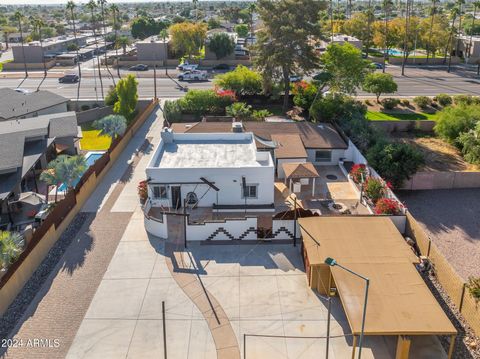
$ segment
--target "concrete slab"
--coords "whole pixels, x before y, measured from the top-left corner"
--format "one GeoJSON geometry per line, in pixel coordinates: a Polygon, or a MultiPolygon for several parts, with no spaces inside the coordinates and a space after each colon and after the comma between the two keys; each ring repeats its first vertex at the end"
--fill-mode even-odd
{"type": "Polygon", "coordinates": [[[104,279],[149,278],[153,270],[155,262],[157,258],[157,254],[148,241],[130,241],[128,242],[120,242],[105,274],[104,275],[104,279]]]}
{"type": "Polygon", "coordinates": [[[280,303],[277,281],[275,276],[240,276],[240,315],[242,319],[257,320],[257,321],[268,320],[282,320],[282,309],[280,303]]]}

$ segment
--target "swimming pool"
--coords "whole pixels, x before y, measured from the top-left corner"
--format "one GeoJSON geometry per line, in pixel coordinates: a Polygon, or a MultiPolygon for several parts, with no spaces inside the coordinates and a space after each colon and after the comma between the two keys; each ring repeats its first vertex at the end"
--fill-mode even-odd
{"type": "MultiPolygon", "coordinates": [[[[99,159],[104,153],[105,152],[97,151],[93,151],[91,152],[87,152],[84,157],[85,157],[86,162],[87,166],[85,171],[81,173],[81,174],[78,178],[78,179],[73,182],[73,183],[74,188],[78,183],[85,172],[89,167],[95,163],[95,161],[99,159]]],[[[65,183],[62,183],[58,188],[58,192],[61,193],[66,191],[67,187],[65,183]]]]}
{"type": "Polygon", "coordinates": [[[391,49],[389,49],[388,52],[389,55],[398,56],[402,56],[403,54],[403,50],[391,49]]]}

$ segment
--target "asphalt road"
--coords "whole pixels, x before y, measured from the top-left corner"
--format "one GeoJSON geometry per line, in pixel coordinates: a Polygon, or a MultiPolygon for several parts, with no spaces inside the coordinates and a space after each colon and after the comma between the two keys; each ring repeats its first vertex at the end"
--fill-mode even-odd
{"type": "MultiPolygon", "coordinates": [[[[475,71],[467,71],[461,68],[457,68],[451,73],[447,73],[444,68],[406,68],[406,76],[401,76],[400,67],[388,67],[387,72],[393,75],[398,85],[398,92],[390,96],[401,97],[408,97],[422,95],[434,96],[439,93],[458,94],[469,94],[480,96],[480,79],[476,77],[475,71]]],[[[19,87],[35,91],[41,81],[40,74],[33,74],[25,80],[18,74],[1,73],[6,78],[0,78],[0,87],[7,87],[14,88],[19,87]]],[[[41,88],[55,92],[68,98],[77,98],[77,84],[59,84],[57,77],[62,75],[57,71],[49,72],[49,76],[43,82],[41,88]]],[[[178,83],[164,76],[163,70],[157,70],[157,76],[163,76],[157,79],[157,96],[164,98],[181,97],[184,93],[178,83]]],[[[98,76],[93,78],[93,71],[83,71],[80,94],[80,98],[101,98],[101,91],[98,76]]],[[[143,98],[152,97],[154,92],[153,70],[146,72],[137,73],[139,84],[139,96],[143,98]]],[[[180,83],[182,86],[186,86],[190,89],[205,89],[214,87],[211,81],[204,82],[180,83]]],[[[112,83],[112,80],[106,76],[106,72],[102,71],[105,92],[112,83]]],[[[358,96],[373,96],[359,90],[358,96]]],[[[129,72],[122,71],[122,75],[129,72]]]]}

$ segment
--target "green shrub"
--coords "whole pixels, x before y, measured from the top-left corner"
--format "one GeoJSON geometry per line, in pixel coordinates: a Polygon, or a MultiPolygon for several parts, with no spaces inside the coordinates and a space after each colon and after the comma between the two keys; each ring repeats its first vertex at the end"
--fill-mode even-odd
{"type": "Polygon", "coordinates": [[[371,199],[374,204],[381,198],[385,196],[387,190],[386,187],[381,179],[376,178],[372,177],[368,177],[364,184],[364,190],[366,195],[371,199]]]}
{"type": "Polygon", "coordinates": [[[477,122],[475,128],[467,132],[461,133],[457,139],[457,143],[461,146],[463,155],[466,161],[473,164],[480,164],[480,122],[477,122]]]}
{"type": "Polygon", "coordinates": [[[438,94],[436,97],[436,101],[443,107],[445,107],[451,105],[453,102],[453,100],[451,96],[447,94],[438,94]]]}
{"type": "Polygon", "coordinates": [[[413,101],[416,105],[422,109],[426,109],[427,108],[432,104],[432,100],[429,97],[425,96],[418,96],[414,98],[413,101]]]}
{"type": "Polygon", "coordinates": [[[382,100],[382,105],[385,109],[390,110],[394,109],[396,107],[400,104],[400,100],[396,98],[386,98],[382,100]]]}
{"type": "Polygon", "coordinates": [[[422,153],[410,145],[401,143],[391,143],[380,141],[367,151],[367,159],[370,165],[375,168],[382,178],[391,183],[395,188],[399,188],[405,180],[409,179],[411,175],[415,174],[420,167],[424,164],[424,159],[422,153]]]}
{"type": "Polygon", "coordinates": [[[401,102],[403,106],[408,107],[410,106],[410,101],[407,99],[403,99],[401,102]]]}
{"type": "Polygon", "coordinates": [[[239,95],[253,95],[261,93],[262,89],[262,77],[259,73],[249,69],[243,65],[239,65],[235,70],[219,75],[215,76],[214,83],[218,86],[223,89],[235,91],[234,92],[239,95]]]}
{"type": "Polygon", "coordinates": [[[7,268],[18,259],[25,245],[25,239],[19,232],[0,231],[0,269],[5,269],[7,268]]]}
{"type": "Polygon", "coordinates": [[[439,114],[434,129],[436,134],[451,143],[454,143],[460,134],[468,131],[474,128],[475,124],[480,120],[480,106],[476,105],[469,106],[447,107],[438,113],[439,114]]]}
{"type": "Polygon", "coordinates": [[[90,106],[86,104],[82,105],[81,106],[81,111],[85,111],[90,109],[90,106]]]}
{"type": "Polygon", "coordinates": [[[179,100],[179,105],[182,110],[182,113],[188,113],[193,114],[199,117],[199,116],[207,114],[224,114],[226,107],[232,104],[232,98],[229,96],[220,96],[213,90],[189,90],[185,96],[179,100]]]}
{"type": "Polygon", "coordinates": [[[267,117],[272,116],[272,113],[265,109],[261,109],[263,110],[254,110],[252,113],[252,118],[257,121],[262,121],[267,117]]]}
{"type": "Polygon", "coordinates": [[[105,98],[104,102],[106,106],[113,106],[118,100],[118,93],[117,95],[116,87],[110,86],[109,90],[106,95],[105,98]]]}
{"type": "Polygon", "coordinates": [[[359,114],[365,116],[367,110],[365,105],[351,97],[333,93],[318,98],[312,105],[310,109],[310,117],[317,122],[324,122],[341,121],[347,117],[350,117],[354,114],[359,114]]]}
{"type": "Polygon", "coordinates": [[[178,100],[170,101],[172,100],[166,100],[163,109],[164,117],[168,122],[172,123],[181,121],[182,115],[182,109],[178,100]]]}
{"type": "Polygon", "coordinates": [[[252,114],[252,107],[242,102],[236,102],[226,108],[226,114],[233,117],[237,120],[242,121],[251,118],[252,114]]]}
{"type": "Polygon", "coordinates": [[[475,299],[476,302],[480,301],[480,277],[469,277],[468,280],[467,287],[471,296],[475,299]]]}
{"type": "Polygon", "coordinates": [[[473,97],[470,95],[464,95],[460,94],[462,95],[457,95],[453,96],[453,101],[455,105],[471,105],[473,102],[473,97]]]}

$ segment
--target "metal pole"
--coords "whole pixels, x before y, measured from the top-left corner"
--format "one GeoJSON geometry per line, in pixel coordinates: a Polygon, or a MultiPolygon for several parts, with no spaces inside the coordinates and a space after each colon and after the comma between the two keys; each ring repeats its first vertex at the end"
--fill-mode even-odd
{"type": "Polygon", "coordinates": [[[187,221],[186,204],[186,199],[184,199],[183,204],[184,204],[183,208],[184,226],[184,247],[187,248],[187,221]]]}
{"type": "Polygon", "coordinates": [[[362,325],[360,338],[359,343],[359,352],[358,359],[361,359],[361,352],[363,343],[364,331],[366,315],[367,303],[368,297],[369,283],[369,279],[366,279],[366,283],[365,294],[364,304],[362,320],[362,325]]]}
{"type": "Polygon", "coordinates": [[[155,60],[154,69],[154,98],[157,99],[157,87],[156,70],[156,62],[155,60]]]}
{"type": "Polygon", "coordinates": [[[243,355],[243,359],[246,359],[246,334],[244,333],[244,348],[243,352],[244,351],[243,355]]]}
{"type": "Polygon", "coordinates": [[[163,333],[164,351],[164,359],[167,359],[167,347],[166,332],[166,328],[165,309],[165,301],[162,301],[162,307],[163,329],[163,333]]]}
{"type": "Polygon", "coordinates": [[[327,325],[327,329],[326,348],[326,354],[325,358],[328,359],[329,357],[329,349],[330,333],[330,329],[331,311],[331,298],[329,295],[328,300],[328,310],[327,325]]]}
{"type": "Polygon", "coordinates": [[[296,231],[297,223],[297,200],[295,196],[294,201],[294,235],[293,242],[294,248],[296,245],[296,241],[297,235],[296,231]]]}

